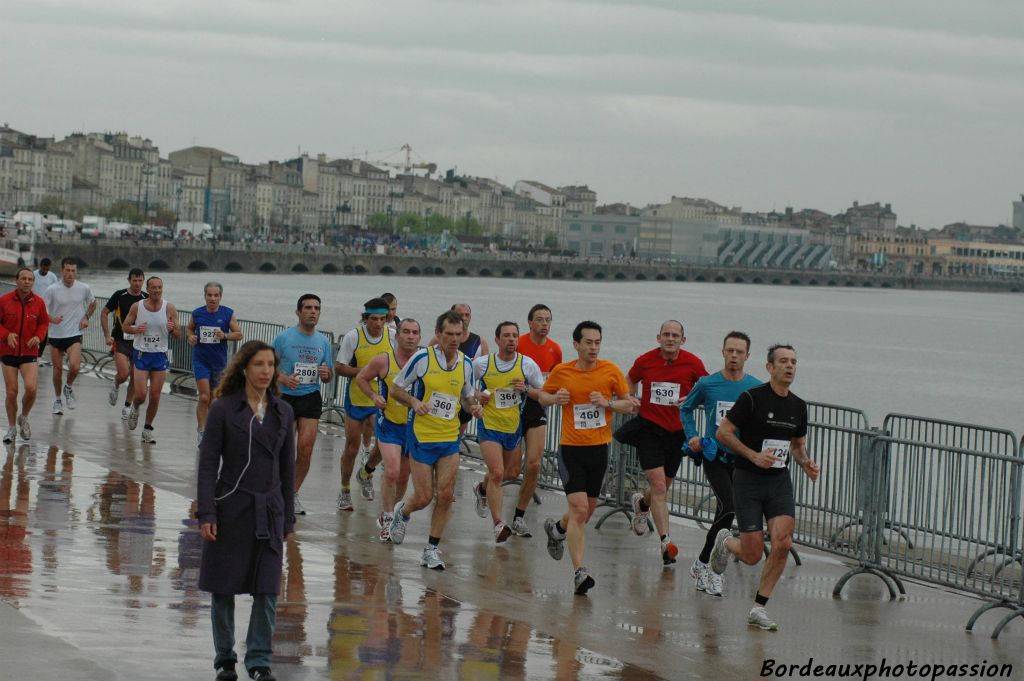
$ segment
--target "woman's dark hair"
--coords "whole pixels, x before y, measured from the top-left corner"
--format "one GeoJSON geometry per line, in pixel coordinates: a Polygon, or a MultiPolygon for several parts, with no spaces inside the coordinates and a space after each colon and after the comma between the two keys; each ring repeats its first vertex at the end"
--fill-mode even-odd
{"type": "Polygon", "coordinates": [[[275,371],[268,389],[268,394],[279,395],[279,388],[277,382],[277,374],[278,358],[272,346],[260,340],[250,340],[243,344],[232,357],[227,367],[223,372],[221,380],[214,393],[215,398],[236,393],[245,390],[245,377],[244,372],[255,355],[263,350],[269,350],[273,353],[275,371]]]}

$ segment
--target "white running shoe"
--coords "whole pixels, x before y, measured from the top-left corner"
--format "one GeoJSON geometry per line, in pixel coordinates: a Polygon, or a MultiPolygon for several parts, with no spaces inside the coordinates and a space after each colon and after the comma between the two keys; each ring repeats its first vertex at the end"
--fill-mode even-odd
{"type": "Polygon", "coordinates": [[[364,467],[361,467],[357,473],[357,480],[360,485],[360,490],[362,498],[367,501],[373,501],[374,497],[374,491],[372,474],[367,474],[364,467]]]}
{"type": "Polygon", "coordinates": [[[156,441],[153,429],[144,428],[142,434],[141,439],[144,444],[155,444],[156,441]]]}
{"type": "Polygon", "coordinates": [[[119,394],[119,387],[115,379],[111,384],[111,386],[108,395],[108,402],[110,406],[115,406],[117,402],[119,394]]]}
{"type": "Polygon", "coordinates": [[[586,567],[579,567],[574,574],[574,592],[578,595],[584,595],[595,585],[595,581],[588,571],[586,567]]]}
{"type": "Polygon", "coordinates": [[[404,541],[406,530],[408,520],[403,516],[404,500],[396,503],[394,509],[392,519],[389,530],[389,534],[392,542],[396,544],[400,544],[404,541]]]}
{"type": "Polygon", "coordinates": [[[717,596],[721,597],[723,594],[724,582],[724,578],[722,574],[715,573],[714,571],[708,570],[707,572],[706,593],[713,596],[717,596]]]}
{"type": "Polygon", "coordinates": [[[437,546],[429,545],[424,550],[421,559],[421,565],[430,569],[437,570],[444,570],[446,566],[441,556],[441,551],[437,546]]]}
{"type": "Polygon", "coordinates": [[[722,528],[716,536],[716,538],[709,559],[709,565],[712,571],[719,574],[723,573],[727,567],[729,553],[725,546],[725,542],[731,535],[731,530],[727,528],[722,528]]]}
{"type": "Polygon", "coordinates": [[[122,407],[121,416],[122,421],[126,421],[129,419],[131,411],[131,407],[129,406],[122,407]]]}
{"type": "Polygon", "coordinates": [[[15,442],[17,434],[17,426],[10,426],[7,431],[3,439],[4,444],[9,444],[15,442]]]}
{"type": "Polygon", "coordinates": [[[494,525],[495,543],[505,543],[512,533],[512,531],[503,521],[499,521],[494,525]]]}
{"type": "Polygon", "coordinates": [[[129,414],[127,419],[127,423],[130,430],[134,430],[137,428],[139,417],[139,411],[137,407],[133,405],[130,408],[129,414]]]}
{"type": "Polygon", "coordinates": [[[354,509],[351,498],[351,494],[349,489],[341,488],[338,495],[337,502],[337,509],[343,511],[353,511],[354,509]]]}
{"type": "Polygon", "coordinates": [[[547,550],[550,556],[555,560],[561,560],[564,554],[565,535],[559,536],[559,532],[557,528],[557,521],[551,518],[547,518],[544,523],[544,527],[547,538],[547,550]]]}
{"type": "Polygon", "coordinates": [[[63,391],[64,399],[69,409],[75,409],[77,401],[72,388],[70,385],[65,385],[63,391]]]}
{"type": "Polygon", "coordinates": [[[751,609],[748,618],[748,624],[758,627],[763,630],[770,631],[777,631],[778,627],[777,623],[771,619],[764,607],[756,606],[751,609]]]}
{"type": "Polygon", "coordinates": [[[484,485],[484,481],[480,481],[473,486],[473,490],[475,497],[475,511],[479,518],[486,518],[487,514],[487,501],[485,493],[482,490],[482,485],[484,485]]]}
{"type": "Polygon", "coordinates": [[[516,517],[513,521],[511,527],[513,534],[520,537],[529,538],[533,536],[530,529],[526,523],[524,517],[516,517]]]}
{"type": "Polygon", "coordinates": [[[17,424],[19,428],[19,432],[21,439],[27,441],[31,439],[31,428],[27,416],[21,414],[17,419],[17,424]]]}
{"type": "Polygon", "coordinates": [[[379,540],[384,543],[390,543],[391,541],[390,527],[392,522],[393,514],[388,512],[382,512],[378,517],[377,524],[380,529],[379,536],[379,540]]]}
{"type": "Polygon", "coordinates": [[[711,572],[708,564],[702,563],[698,557],[694,561],[690,568],[690,574],[695,582],[695,588],[699,591],[706,591],[708,580],[708,573],[711,572]]]}
{"type": "Polygon", "coordinates": [[[648,521],[649,511],[641,511],[640,503],[642,502],[644,496],[641,492],[637,492],[632,495],[631,502],[633,512],[633,516],[631,522],[631,526],[634,533],[638,536],[643,536],[648,533],[649,528],[648,521]]]}
{"type": "Polygon", "coordinates": [[[63,415],[64,412],[63,407],[63,403],[60,398],[56,398],[53,403],[52,410],[52,414],[57,415],[63,415]]]}

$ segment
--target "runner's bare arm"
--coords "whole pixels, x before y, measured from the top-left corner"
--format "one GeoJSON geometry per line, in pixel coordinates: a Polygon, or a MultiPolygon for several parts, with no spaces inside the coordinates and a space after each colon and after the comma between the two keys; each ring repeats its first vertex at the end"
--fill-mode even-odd
{"type": "Polygon", "coordinates": [[[804,472],[812,481],[816,481],[820,473],[820,465],[813,461],[810,457],[806,447],[806,437],[800,437],[791,439],[791,454],[795,463],[802,468],[804,472]]]}

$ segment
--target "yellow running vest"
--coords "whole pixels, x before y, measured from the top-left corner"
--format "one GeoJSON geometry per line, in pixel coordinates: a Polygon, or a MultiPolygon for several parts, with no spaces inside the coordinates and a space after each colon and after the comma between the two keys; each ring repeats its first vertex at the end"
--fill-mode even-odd
{"type": "MultiPolygon", "coordinates": [[[[392,344],[391,332],[388,327],[384,327],[381,338],[375,343],[369,341],[365,333],[365,326],[360,325],[357,329],[358,343],[354,353],[354,366],[361,368],[366,366],[376,356],[385,352],[389,354],[392,362],[394,352],[392,344]]],[[[350,379],[348,384],[349,398],[352,405],[362,407],[374,407],[373,400],[360,390],[354,379],[350,379]]],[[[379,392],[379,380],[375,378],[370,381],[370,385],[374,392],[379,392]]]]}
{"type": "Polygon", "coordinates": [[[523,356],[518,353],[513,366],[504,372],[497,369],[497,355],[493,353],[489,356],[487,368],[481,379],[485,387],[490,393],[490,399],[484,407],[483,422],[485,428],[504,433],[515,433],[519,431],[522,400],[522,395],[512,386],[515,380],[525,381],[525,376],[522,368],[523,356]]]}
{"type": "Polygon", "coordinates": [[[434,348],[427,348],[428,366],[422,380],[424,391],[422,400],[432,411],[426,415],[414,415],[413,428],[417,441],[426,443],[453,442],[458,441],[460,424],[458,418],[460,398],[465,382],[464,367],[465,357],[460,350],[454,369],[448,370],[442,367],[438,362],[434,348]]]}
{"type": "Polygon", "coordinates": [[[389,364],[387,374],[383,380],[385,385],[387,404],[383,411],[385,419],[395,424],[406,425],[408,417],[408,408],[396,401],[393,395],[392,385],[394,380],[401,371],[393,352],[389,354],[389,364]]]}

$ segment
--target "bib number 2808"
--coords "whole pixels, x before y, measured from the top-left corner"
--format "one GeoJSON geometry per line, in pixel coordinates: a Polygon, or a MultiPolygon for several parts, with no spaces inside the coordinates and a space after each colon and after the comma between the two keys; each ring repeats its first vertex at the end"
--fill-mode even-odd
{"type": "Polygon", "coordinates": [[[577,430],[587,430],[601,428],[606,425],[605,409],[591,404],[573,405],[574,425],[577,430]]]}

